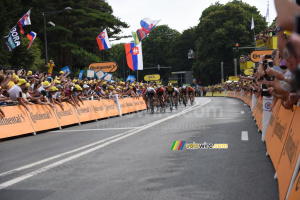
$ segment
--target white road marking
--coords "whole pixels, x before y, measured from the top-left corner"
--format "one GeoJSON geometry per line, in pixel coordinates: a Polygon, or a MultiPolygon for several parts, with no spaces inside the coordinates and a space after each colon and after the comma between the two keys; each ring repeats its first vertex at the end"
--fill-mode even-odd
{"type": "Polygon", "coordinates": [[[123,128],[111,128],[95,129],[88,129],[72,130],[63,130],[51,131],[54,132],[76,132],[87,131],[91,131],[106,130],[115,130],[130,129],[136,129],[140,127],[125,127],[123,128]]]}
{"type": "Polygon", "coordinates": [[[235,118],[214,118],[212,119],[223,120],[233,120],[235,118]]]}
{"type": "MultiPolygon", "coordinates": [[[[0,184],[0,190],[20,182],[41,173],[60,165],[72,160],[80,157],[89,153],[93,152],[110,144],[114,143],[118,141],[126,138],[139,132],[168,120],[176,117],[191,111],[195,109],[197,109],[211,102],[210,98],[208,102],[201,105],[197,106],[197,101],[195,105],[185,110],[178,113],[157,121],[151,123],[141,127],[139,129],[135,129],[130,131],[113,136],[104,140],[108,141],[106,140],[113,139],[101,145],[100,145],[84,151],[69,157],[56,162],[38,169],[29,173],[10,180],[0,184]],[[114,139],[111,138],[116,138],[114,139]]],[[[60,156],[70,154],[70,151],[65,153],[57,155],[50,158],[27,165],[23,167],[17,168],[17,169],[2,173],[3,174],[10,174],[16,172],[16,170],[20,171],[21,170],[29,168],[41,163],[49,161],[49,159],[53,160],[55,156],[55,158],[62,157],[60,156]]],[[[92,142],[92,144],[81,147],[81,149],[87,148],[87,146],[92,146],[96,144],[92,142]]],[[[79,151],[80,148],[74,150],[72,151],[79,151]]],[[[99,141],[95,143],[99,143],[103,142],[103,139],[101,142],[99,141]]]]}
{"type": "Polygon", "coordinates": [[[242,131],[241,138],[242,141],[248,141],[249,140],[248,135],[248,131],[242,131]]]}
{"type": "Polygon", "coordinates": [[[244,111],[241,111],[241,114],[244,114],[244,111]]]}

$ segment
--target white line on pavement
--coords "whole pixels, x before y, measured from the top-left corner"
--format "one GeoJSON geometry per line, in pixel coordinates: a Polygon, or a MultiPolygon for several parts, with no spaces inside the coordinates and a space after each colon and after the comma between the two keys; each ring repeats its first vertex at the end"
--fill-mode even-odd
{"type": "Polygon", "coordinates": [[[74,132],[89,131],[93,131],[106,130],[104,131],[109,130],[115,130],[130,129],[136,129],[140,127],[125,127],[123,128],[111,128],[95,129],[87,129],[71,130],[63,130],[51,131],[54,132],[74,132]]]}
{"type": "MultiPolygon", "coordinates": [[[[29,173],[10,180],[0,184],[0,190],[20,182],[41,173],[60,165],[72,160],[80,157],[89,153],[93,152],[110,144],[114,143],[118,141],[126,138],[139,132],[163,122],[181,115],[193,110],[201,107],[211,102],[210,98],[209,101],[201,105],[197,106],[197,101],[195,105],[185,110],[178,113],[157,121],[153,122],[141,127],[138,129],[136,129],[119,134],[106,139],[103,139],[106,141],[110,139],[113,139],[109,141],[100,145],[84,151],[69,157],[56,162],[38,169],[29,173]]],[[[4,175],[10,174],[16,172],[16,170],[20,171],[21,170],[29,168],[41,163],[49,161],[49,159],[53,160],[54,159],[60,157],[64,155],[70,154],[71,151],[65,153],[54,156],[50,158],[39,161],[23,167],[21,167],[1,174],[6,174],[4,175]]],[[[86,146],[93,146],[96,144],[94,143],[91,144],[74,150],[73,151],[80,151],[77,149],[82,149],[89,148],[86,146]]],[[[104,141],[103,140],[101,141],[95,142],[99,144],[100,143],[104,141]]]]}
{"type": "Polygon", "coordinates": [[[241,114],[244,114],[244,111],[241,111],[241,114]]]}
{"type": "Polygon", "coordinates": [[[248,141],[249,140],[248,135],[248,131],[242,131],[241,138],[242,141],[248,141]]]}

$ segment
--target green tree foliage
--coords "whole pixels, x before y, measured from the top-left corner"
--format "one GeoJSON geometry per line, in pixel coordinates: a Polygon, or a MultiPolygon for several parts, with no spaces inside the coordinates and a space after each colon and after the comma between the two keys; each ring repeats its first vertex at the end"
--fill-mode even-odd
{"type": "Polygon", "coordinates": [[[259,32],[266,29],[266,23],[263,16],[259,14],[257,8],[237,0],[234,1],[230,2],[225,5],[218,3],[207,8],[203,12],[196,30],[196,39],[197,37],[196,48],[197,60],[193,66],[194,71],[203,84],[211,84],[220,82],[221,76],[220,64],[223,60],[225,67],[224,72],[226,77],[227,75],[231,76],[234,75],[233,58],[239,58],[241,54],[248,54],[251,50],[241,50],[238,52],[234,51],[235,44],[238,43],[240,47],[250,46],[254,46],[254,32],[250,30],[251,27],[252,14],[255,22],[255,32],[259,32]]]}
{"type": "MultiPolygon", "coordinates": [[[[168,27],[167,25],[162,25],[154,28],[151,32],[142,42],[143,59],[144,63],[144,68],[151,67],[157,67],[157,65],[164,67],[172,67],[174,55],[171,54],[170,51],[174,42],[180,37],[180,33],[177,31],[168,27]]],[[[164,80],[166,80],[169,74],[170,70],[168,69],[163,69],[159,70],[153,69],[155,70],[143,70],[140,74],[142,77],[147,74],[159,73],[164,80]]]]}
{"type": "Polygon", "coordinates": [[[92,62],[100,62],[102,53],[99,50],[96,40],[96,38],[103,29],[106,28],[109,36],[116,36],[120,33],[122,28],[128,28],[128,25],[113,15],[113,11],[110,5],[104,0],[90,0],[21,0],[0,1],[0,17],[2,21],[0,25],[0,36],[6,36],[9,31],[26,12],[31,8],[31,21],[32,25],[24,27],[25,33],[23,41],[27,40],[25,37],[28,32],[33,31],[37,33],[37,37],[40,41],[36,40],[29,51],[26,51],[27,47],[25,44],[15,49],[10,54],[6,52],[3,45],[1,45],[0,52],[0,56],[2,65],[19,67],[25,59],[32,60],[25,65],[30,68],[40,64],[40,59],[45,57],[44,52],[44,22],[42,12],[47,12],[46,17],[47,22],[51,21],[56,25],[53,27],[47,23],[47,31],[48,55],[49,59],[53,59],[58,67],[57,70],[67,65],[70,66],[72,71],[76,71],[87,66],[92,62]],[[73,11],[57,13],[54,11],[62,11],[66,7],[71,7],[73,11]],[[34,52],[34,46],[38,46],[41,52],[34,52]]]}

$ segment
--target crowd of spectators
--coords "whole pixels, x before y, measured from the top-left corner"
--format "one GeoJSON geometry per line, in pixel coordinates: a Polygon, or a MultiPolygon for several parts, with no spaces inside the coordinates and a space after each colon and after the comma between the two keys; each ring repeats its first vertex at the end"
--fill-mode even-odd
{"type": "Polygon", "coordinates": [[[241,55],[240,58],[240,63],[244,63],[248,61],[251,61],[251,58],[249,54],[247,55],[241,55]]]}
{"type": "MultiPolygon", "coordinates": [[[[87,79],[80,80],[77,78],[71,78],[69,74],[62,71],[60,71],[58,76],[52,76],[53,64],[49,64],[47,73],[43,73],[28,71],[22,69],[17,71],[13,70],[0,70],[0,105],[4,106],[20,104],[22,106],[30,113],[30,107],[27,105],[37,104],[50,106],[51,108],[56,109],[58,105],[64,110],[63,102],[67,102],[76,107],[84,104],[84,100],[96,100],[112,98],[113,94],[118,94],[119,98],[130,97],[140,97],[142,92],[148,85],[144,83],[132,82],[114,81],[108,82],[103,79],[87,79]]],[[[0,106],[0,117],[5,117],[5,114],[0,106]]]]}

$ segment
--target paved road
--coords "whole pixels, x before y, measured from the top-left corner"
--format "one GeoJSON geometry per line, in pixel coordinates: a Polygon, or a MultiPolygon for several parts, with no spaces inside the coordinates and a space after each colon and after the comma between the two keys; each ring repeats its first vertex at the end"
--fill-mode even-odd
{"type": "Polygon", "coordinates": [[[74,200],[91,199],[128,199],[132,200],[149,199],[190,199],[211,200],[218,199],[269,200],[278,199],[278,188],[277,181],[273,180],[274,170],[269,158],[265,156],[266,149],[265,144],[260,141],[261,134],[258,133],[249,109],[242,101],[235,99],[217,98],[197,98],[194,106],[188,105],[185,109],[182,105],[176,112],[172,112],[150,114],[145,111],[129,115],[94,122],[43,133],[36,136],[28,136],[0,142],[0,200],[10,199],[47,200],[70,199],[74,200]],[[175,141],[186,141],[186,143],[228,143],[228,149],[196,149],[170,150],[175,141]],[[241,140],[242,131],[248,131],[248,140],[241,140]]]}

